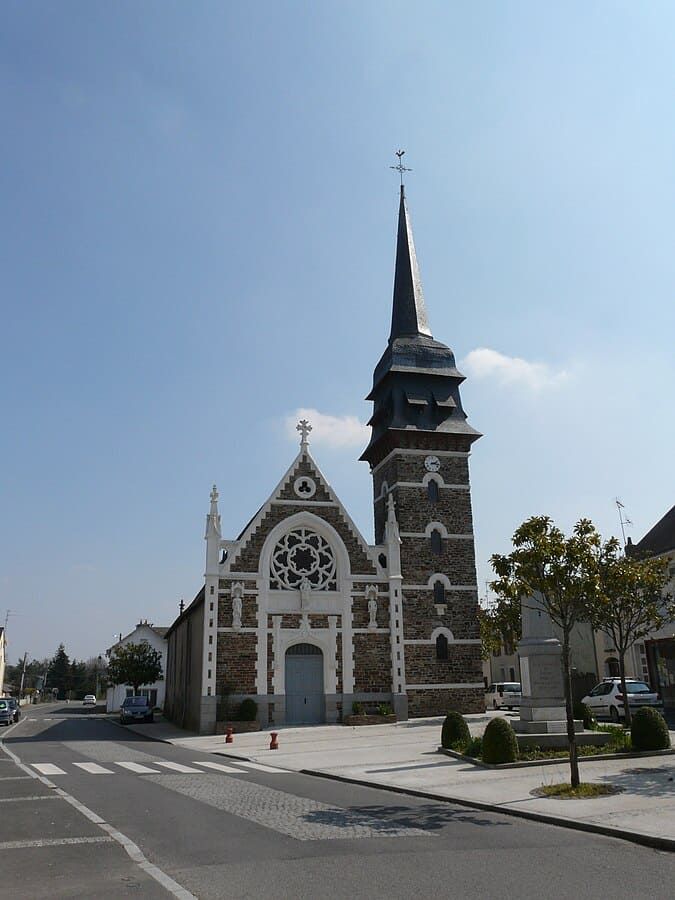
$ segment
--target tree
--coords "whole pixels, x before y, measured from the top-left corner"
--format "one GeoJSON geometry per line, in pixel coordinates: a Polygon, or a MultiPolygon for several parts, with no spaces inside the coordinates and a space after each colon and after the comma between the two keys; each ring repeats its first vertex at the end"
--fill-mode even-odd
{"type": "Polygon", "coordinates": [[[503,645],[515,647],[521,636],[521,620],[519,604],[506,603],[498,601],[487,607],[479,607],[478,612],[479,627],[482,655],[483,659],[489,659],[492,653],[499,653],[503,645]]]}
{"type": "Polygon", "coordinates": [[[116,646],[112,651],[107,671],[108,682],[112,685],[129,685],[133,688],[134,694],[138,694],[139,689],[143,685],[151,684],[162,679],[161,653],[151,647],[147,641],[116,646]]]}
{"type": "MultiPolygon", "coordinates": [[[[72,680],[71,663],[63,643],[60,643],[56,652],[50,663],[46,681],[49,685],[50,689],[56,688],[60,696],[66,697],[67,693],[71,688],[72,684],[72,680]]],[[[43,690],[47,685],[43,684],[43,690]]]]}
{"type": "Polygon", "coordinates": [[[625,656],[630,647],[636,642],[675,618],[675,603],[671,596],[663,596],[663,590],[669,578],[668,571],[669,560],[664,557],[641,559],[624,555],[616,538],[612,538],[602,546],[599,564],[599,594],[591,612],[591,620],[594,627],[608,635],[612,640],[618,656],[621,689],[624,699],[625,723],[627,727],[631,725],[631,716],[626,687],[625,668],[625,656]]]}
{"type": "Polygon", "coordinates": [[[503,614],[513,616],[515,608],[520,608],[520,602],[536,594],[553,622],[560,630],[562,637],[562,663],[570,763],[570,778],[572,787],[579,786],[579,776],[572,696],[570,656],[570,636],[576,622],[588,620],[598,591],[598,561],[601,539],[590,520],[582,519],[575,525],[572,536],[568,538],[545,516],[535,516],[527,520],[515,531],[512,541],[514,549],[509,555],[492,555],[491,562],[497,577],[491,586],[504,610],[503,614]]]}

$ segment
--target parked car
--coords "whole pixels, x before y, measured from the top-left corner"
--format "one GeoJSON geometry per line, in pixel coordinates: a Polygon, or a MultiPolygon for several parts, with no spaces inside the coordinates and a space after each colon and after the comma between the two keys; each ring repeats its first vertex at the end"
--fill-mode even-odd
{"type": "Polygon", "coordinates": [[[485,694],[485,700],[487,708],[497,709],[505,707],[509,710],[520,707],[521,701],[521,684],[516,682],[501,682],[491,684],[488,688],[485,694]]]}
{"type": "Polygon", "coordinates": [[[4,698],[0,698],[0,724],[8,726],[12,725],[15,721],[14,716],[14,711],[9,704],[8,699],[4,698]]]}
{"type": "Polygon", "coordinates": [[[13,712],[14,716],[14,722],[18,722],[21,717],[21,711],[19,701],[15,698],[5,698],[13,712]]]}
{"type": "Polygon", "coordinates": [[[84,706],[96,706],[97,701],[95,695],[89,694],[84,696],[83,703],[84,706]]]}
{"type": "Polygon", "coordinates": [[[123,725],[131,721],[140,721],[153,722],[154,718],[153,710],[147,698],[142,696],[132,696],[124,699],[120,709],[120,721],[123,725]]]}
{"type": "MultiPolygon", "coordinates": [[[[609,716],[615,723],[625,716],[624,696],[621,690],[621,682],[619,678],[608,678],[593,688],[588,695],[582,698],[582,702],[590,707],[596,716],[609,716]]],[[[626,689],[631,713],[644,705],[662,709],[663,703],[658,694],[652,690],[646,682],[634,679],[626,679],[626,689]]]]}

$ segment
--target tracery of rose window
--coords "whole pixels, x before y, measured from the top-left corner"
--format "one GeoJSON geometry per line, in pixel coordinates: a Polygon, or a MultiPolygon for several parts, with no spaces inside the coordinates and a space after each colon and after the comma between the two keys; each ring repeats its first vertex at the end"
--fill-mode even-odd
{"type": "Polygon", "coordinates": [[[309,582],[313,590],[336,590],[336,561],[331,547],[321,535],[307,528],[298,528],[289,532],[280,539],[272,553],[270,569],[270,588],[275,589],[285,589],[296,590],[300,588],[301,582],[305,579],[309,582]]]}

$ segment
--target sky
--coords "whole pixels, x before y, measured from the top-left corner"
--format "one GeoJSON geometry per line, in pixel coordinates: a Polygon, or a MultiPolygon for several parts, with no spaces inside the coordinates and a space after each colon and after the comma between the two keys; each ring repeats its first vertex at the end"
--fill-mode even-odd
{"type": "Polygon", "coordinates": [[[166,626],[203,583],[205,518],[211,483],[219,485],[223,537],[235,537],[274,487],[298,450],[294,424],[303,409],[314,425],[310,450],[366,538],[373,541],[370,474],[358,458],[367,440],[368,392],[389,332],[398,192],[394,150],[406,149],[407,193],[433,336],[451,346],[466,377],[461,396],[471,424],[485,435],[472,447],[471,470],[479,585],[483,596],[491,554],[508,551],[513,530],[531,514],[548,514],[567,531],[580,516],[591,517],[606,538],[619,531],[615,497],[621,497],[638,539],[675,503],[673,477],[675,122],[673,106],[675,8],[671,3],[573,2],[287,2],[43,2],[4,0],[0,33],[0,402],[0,625],[8,613],[9,658],[51,656],[61,640],[78,659],[101,653],[142,618],[166,626]]]}

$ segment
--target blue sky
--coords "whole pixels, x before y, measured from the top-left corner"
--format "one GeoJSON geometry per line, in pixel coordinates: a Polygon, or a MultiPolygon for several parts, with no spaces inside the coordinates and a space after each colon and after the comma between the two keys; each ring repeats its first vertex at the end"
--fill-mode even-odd
{"type": "Polygon", "coordinates": [[[467,377],[462,396],[472,424],[484,433],[471,458],[480,584],[489,576],[489,554],[507,550],[512,531],[528,515],[547,512],[564,528],[589,515],[607,537],[618,529],[614,497],[623,498],[638,538],[673,504],[673,467],[675,131],[673,109],[675,11],[670,3],[411,3],[7,2],[0,31],[0,192],[2,437],[0,619],[9,607],[10,656],[51,654],[61,639],[76,657],[100,653],[141,617],[166,625],[199,587],[203,568],[203,527],[211,482],[219,485],[224,536],[235,536],[271,490],[297,450],[287,424],[301,408],[317,411],[312,451],[361,530],[373,540],[368,466],[359,461],[371,376],[388,336],[398,187],[391,165],[396,147],[407,149],[409,201],[433,334],[453,347],[467,377]]]}

